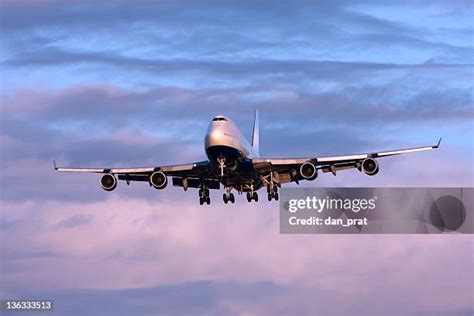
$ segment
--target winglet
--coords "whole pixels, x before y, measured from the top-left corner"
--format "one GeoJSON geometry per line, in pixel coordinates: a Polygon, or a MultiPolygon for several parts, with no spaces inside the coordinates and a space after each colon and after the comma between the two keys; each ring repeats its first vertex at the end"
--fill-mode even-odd
{"type": "Polygon", "coordinates": [[[259,154],[259,112],[257,108],[255,111],[254,123],[252,137],[252,145],[254,153],[258,158],[259,154]]]}
{"type": "Polygon", "coordinates": [[[433,148],[439,148],[440,144],[442,140],[442,138],[441,136],[437,144],[438,145],[433,146],[433,148]]]}
{"type": "Polygon", "coordinates": [[[58,168],[56,164],[56,162],[57,161],[53,160],[53,165],[55,170],[58,170],[58,168]]]}

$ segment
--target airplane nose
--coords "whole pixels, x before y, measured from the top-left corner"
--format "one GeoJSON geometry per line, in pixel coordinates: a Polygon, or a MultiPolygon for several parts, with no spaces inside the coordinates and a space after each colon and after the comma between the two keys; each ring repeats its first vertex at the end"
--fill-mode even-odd
{"type": "Polygon", "coordinates": [[[211,124],[211,125],[208,132],[206,136],[206,147],[215,146],[221,143],[224,135],[221,129],[216,127],[214,124],[211,124]]]}

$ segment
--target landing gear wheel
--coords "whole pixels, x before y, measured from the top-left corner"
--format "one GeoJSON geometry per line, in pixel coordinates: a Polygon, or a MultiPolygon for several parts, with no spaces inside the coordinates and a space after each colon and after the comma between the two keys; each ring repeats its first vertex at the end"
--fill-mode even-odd
{"type": "Polygon", "coordinates": [[[235,197],[233,193],[230,193],[229,200],[231,203],[235,203],[235,197]]]}
{"type": "Polygon", "coordinates": [[[246,197],[247,195],[247,201],[250,202],[251,202],[252,198],[252,196],[250,192],[247,192],[246,197]]]}
{"type": "Polygon", "coordinates": [[[276,202],[277,201],[279,200],[279,195],[276,191],[274,194],[274,198],[276,202]]]}
{"type": "Polygon", "coordinates": [[[206,202],[209,206],[210,202],[210,198],[208,195],[206,198],[206,202]]]}
{"type": "Polygon", "coordinates": [[[258,202],[258,196],[257,192],[253,192],[253,200],[256,202],[258,202]]]}
{"type": "Polygon", "coordinates": [[[229,200],[227,195],[225,192],[223,195],[223,200],[225,204],[227,204],[229,200]]]}
{"type": "Polygon", "coordinates": [[[273,197],[271,193],[268,193],[268,201],[271,201],[273,197]]]}
{"type": "Polygon", "coordinates": [[[201,205],[205,204],[204,203],[204,200],[201,196],[199,199],[200,206],[201,205]]]}

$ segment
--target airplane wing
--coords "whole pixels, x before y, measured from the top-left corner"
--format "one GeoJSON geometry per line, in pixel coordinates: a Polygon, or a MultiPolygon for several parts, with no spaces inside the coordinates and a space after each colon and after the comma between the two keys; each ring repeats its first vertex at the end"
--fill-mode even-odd
{"type": "Polygon", "coordinates": [[[355,168],[369,175],[375,175],[378,171],[378,162],[374,159],[395,155],[425,151],[435,149],[439,147],[442,139],[440,138],[436,145],[386,151],[359,154],[315,157],[299,158],[257,158],[253,159],[254,168],[262,174],[272,171],[276,172],[277,182],[284,183],[293,181],[297,182],[300,180],[313,180],[317,175],[317,171],[330,172],[335,176],[338,171],[355,168]]]}
{"type": "Polygon", "coordinates": [[[164,166],[148,167],[126,168],[90,168],[58,167],[54,160],[54,169],[59,172],[80,172],[106,174],[101,182],[102,187],[107,190],[107,183],[103,182],[109,177],[111,191],[116,187],[116,179],[121,180],[125,180],[128,184],[132,181],[141,181],[148,182],[158,189],[163,189],[167,183],[167,177],[172,177],[173,185],[183,187],[186,189],[189,187],[199,187],[204,180],[208,189],[220,189],[218,180],[211,172],[209,162],[206,161],[184,164],[164,166]],[[157,182],[149,181],[154,175],[157,182]]]}

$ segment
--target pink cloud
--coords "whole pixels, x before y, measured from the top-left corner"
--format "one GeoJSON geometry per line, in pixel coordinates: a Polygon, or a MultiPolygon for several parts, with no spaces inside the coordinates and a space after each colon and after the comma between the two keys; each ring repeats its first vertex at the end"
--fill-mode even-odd
{"type": "Polygon", "coordinates": [[[82,204],[58,202],[24,203],[3,203],[3,216],[10,221],[23,221],[21,225],[11,228],[2,246],[10,252],[21,251],[47,252],[55,255],[38,257],[7,256],[4,262],[7,268],[3,282],[6,287],[16,286],[42,289],[49,288],[116,288],[143,287],[203,280],[230,281],[245,283],[268,281],[287,287],[317,289],[336,293],[347,298],[348,304],[357,304],[357,300],[371,301],[374,297],[374,308],[382,311],[385,305],[379,304],[375,298],[385,299],[385,304],[404,302],[426,312],[457,308],[472,309],[472,281],[474,277],[472,251],[473,241],[470,236],[438,236],[382,235],[352,236],[330,235],[279,235],[277,204],[246,204],[242,207],[243,202],[225,207],[217,201],[210,207],[201,207],[193,203],[194,199],[180,193],[181,199],[177,199],[174,193],[157,196],[156,201],[126,199],[126,193],[116,192],[105,201],[82,204]],[[57,225],[77,214],[92,217],[91,221],[81,225],[66,227],[57,225]]]}

